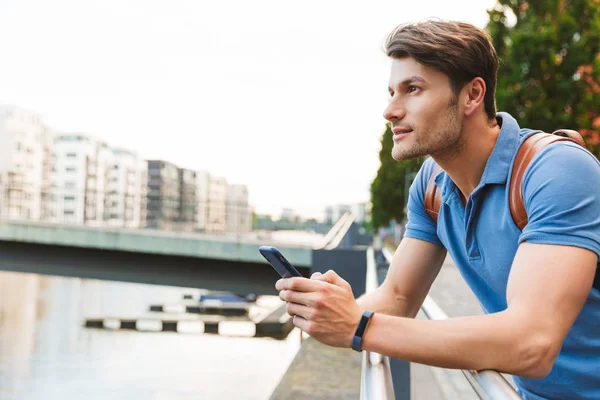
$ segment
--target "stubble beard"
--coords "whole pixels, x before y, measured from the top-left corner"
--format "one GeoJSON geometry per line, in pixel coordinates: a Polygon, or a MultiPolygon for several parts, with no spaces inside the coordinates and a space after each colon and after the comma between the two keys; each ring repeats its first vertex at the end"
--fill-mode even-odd
{"type": "Polygon", "coordinates": [[[458,108],[456,102],[452,102],[447,108],[443,119],[438,121],[436,127],[430,127],[426,125],[417,131],[413,131],[410,135],[414,135],[414,142],[409,145],[404,143],[408,137],[398,143],[394,143],[392,151],[392,157],[397,161],[407,160],[430,155],[447,153],[451,149],[455,147],[460,147],[460,141],[462,134],[463,125],[461,120],[458,115],[458,108]]]}

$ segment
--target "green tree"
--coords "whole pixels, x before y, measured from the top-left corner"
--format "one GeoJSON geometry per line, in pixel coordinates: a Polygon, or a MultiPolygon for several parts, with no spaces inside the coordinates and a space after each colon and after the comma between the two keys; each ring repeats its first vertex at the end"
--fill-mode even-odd
{"type": "Polygon", "coordinates": [[[576,129],[583,135],[589,150],[598,156],[600,149],[600,1],[594,0],[499,0],[495,8],[487,12],[490,18],[487,28],[501,61],[496,94],[498,110],[510,112],[519,122],[520,126],[550,132],[560,128],[576,129]],[[509,26],[507,17],[512,12],[516,18],[516,24],[509,26]]]}
{"type": "Polygon", "coordinates": [[[388,123],[381,139],[381,149],[379,155],[381,164],[375,178],[370,187],[372,207],[371,212],[371,226],[374,230],[379,226],[387,226],[392,218],[399,222],[404,220],[408,189],[414,175],[418,171],[424,160],[422,158],[398,162],[392,158],[393,136],[390,125],[388,123]]]}

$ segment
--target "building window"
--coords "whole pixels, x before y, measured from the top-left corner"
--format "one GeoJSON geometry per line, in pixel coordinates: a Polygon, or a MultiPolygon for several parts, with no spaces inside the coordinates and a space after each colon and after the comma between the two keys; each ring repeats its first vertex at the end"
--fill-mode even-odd
{"type": "Polygon", "coordinates": [[[64,210],[64,216],[73,216],[74,214],[74,210],[64,210]]]}
{"type": "Polygon", "coordinates": [[[72,166],[70,167],[66,167],[65,170],[67,172],[76,172],[76,167],[72,167],[72,166]]]}
{"type": "Polygon", "coordinates": [[[70,201],[74,201],[75,199],[75,197],[73,196],[64,196],[64,200],[65,202],[70,201]]]}
{"type": "Polygon", "coordinates": [[[66,157],[70,158],[74,158],[78,155],[75,153],[68,153],[67,152],[66,157]]]}

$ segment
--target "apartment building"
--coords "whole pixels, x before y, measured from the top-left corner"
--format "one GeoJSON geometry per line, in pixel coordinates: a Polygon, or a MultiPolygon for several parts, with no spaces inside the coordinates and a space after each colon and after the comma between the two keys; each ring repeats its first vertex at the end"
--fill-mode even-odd
{"type": "Polygon", "coordinates": [[[41,192],[43,169],[43,158],[44,152],[42,140],[48,129],[43,123],[40,116],[30,111],[15,106],[0,106],[0,218],[38,220],[41,215],[41,192]]]}
{"type": "Polygon", "coordinates": [[[248,188],[244,185],[228,185],[226,178],[213,177],[206,171],[196,171],[182,168],[163,160],[144,160],[135,152],[115,147],[82,133],[53,132],[36,113],[14,106],[0,106],[0,218],[7,218],[102,226],[142,227],[212,232],[248,232],[251,228],[251,214],[248,202],[248,188]]]}
{"type": "Polygon", "coordinates": [[[86,135],[77,133],[56,135],[54,142],[54,163],[51,193],[50,198],[51,220],[67,223],[94,225],[101,225],[104,219],[104,204],[106,175],[111,159],[111,153],[106,144],[86,135]]]}
{"type": "Polygon", "coordinates": [[[207,214],[207,218],[205,230],[208,232],[226,232],[227,228],[227,203],[228,199],[227,194],[228,184],[226,178],[214,177],[211,176],[209,180],[209,187],[207,199],[208,207],[207,214]]]}
{"type": "Polygon", "coordinates": [[[105,221],[108,226],[117,226],[134,228],[146,226],[147,176],[147,163],[134,152],[124,149],[111,147],[111,162],[107,170],[105,186],[105,221]]]}
{"type": "Polygon", "coordinates": [[[180,168],[179,171],[180,193],[179,216],[179,230],[191,231],[196,229],[197,208],[198,204],[197,197],[197,192],[196,171],[188,169],[180,168]]]}
{"type": "Polygon", "coordinates": [[[227,204],[227,231],[234,233],[248,233],[251,229],[251,213],[248,201],[248,189],[246,185],[235,184],[228,187],[227,194],[228,199],[227,204]]]}
{"type": "Polygon", "coordinates": [[[46,128],[42,135],[43,160],[42,161],[42,173],[40,194],[41,200],[41,210],[40,219],[46,221],[52,219],[54,211],[52,207],[53,201],[51,197],[52,193],[52,188],[53,182],[55,157],[53,152],[54,148],[54,133],[50,128],[46,128]]]}
{"type": "Polygon", "coordinates": [[[179,169],[176,165],[164,160],[147,160],[147,202],[146,225],[148,228],[161,229],[176,229],[179,217],[179,212],[181,200],[179,169]]]}
{"type": "Polygon", "coordinates": [[[205,232],[207,227],[209,204],[208,202],[211,176],[207,171],[196,171],[196,199],[197,203],[196,212],[196,231],[205,232]]]}

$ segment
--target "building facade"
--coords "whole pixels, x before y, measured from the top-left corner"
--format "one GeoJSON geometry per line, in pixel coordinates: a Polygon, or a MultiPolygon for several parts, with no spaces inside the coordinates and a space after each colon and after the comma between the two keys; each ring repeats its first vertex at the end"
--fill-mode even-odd
{"type": "Polygon", "coordinates": [[[125,149],[117,148],[111,148],[111,163],[107,171],[105,211],[105,220],[109,226],[118,226],[134,228],[146,226],[147,179],[147,163],[135,153],[125,149]]]}
{"type": "Polygon", "coordinates": [[[104,163],[107,157],[103,144],[86,135],[74,133],[72,134],[60,134],[55,137],[53,153],[54,159],[53,173],[48,206],[49,211],[49,219],[56,222],[93,225],[101,225],[103,220],[104,200],[105,165],[98,165],[99,156],[104,163]]]}
{"type": "Polygon", "coordinates": [[[180,168],[179,171],[180,193],[179,216],[179,230],[192,231],[196,229],[197,207],[198,207],[197,192],[196,171],[180,168]]]}
{"type": "Polygon", "coordinates": [[[229,185],[227,192],[228,199],[227,206],[227,231],[232,233],[241,234],[249,232],[251,229],[251,212],[249,204],[249,200],[248,189],[246,185],[229,185]]]}
{"type": "Polygon", "coordinates": [[[211,177],[207,171],[196,171],[196,199],[197,203],[196,214],[196,231],[205,232],[207,228],[208,215],[209,205],[208,201],[211,177]]]}
{"type": "Polygon", "coordinates": [[[211,177],[209,181],[207,204],[208,209],[207,213],[206,232],[226,232],[227,228],[227,205],[228,197],[227,193],[228,185],[226,178],[211,177]]]}
{"type": "Polygon", "coordinates": [[[54,133],[48,127],[42,136],[43,157],[42,164],[42,172],[40,196],[41,198],[41,211],[40,220],[49,221],[52,217],[53,209],[52,207],[53,201],[51,197],[53,184],[55,158],[54,153],[54,139],[55,141],[54,133]]]}
{"type": "Polygon", "coordinates": [[[146,224],[147,228],[162,229],[176,229],[179,218],[180,200],[180,189],[179,168],[175,165],[167,161],[161,160],[147,160],[147,201],[146,224]]]}
{"type": "Polygon", "coordinates": [[[44,156],[43,139],[48,130],[38,115],[22,108],[10,106],[0,106],[0,218],[35,220],[40,219],[42,209],[41,194],[44,156]]]}

